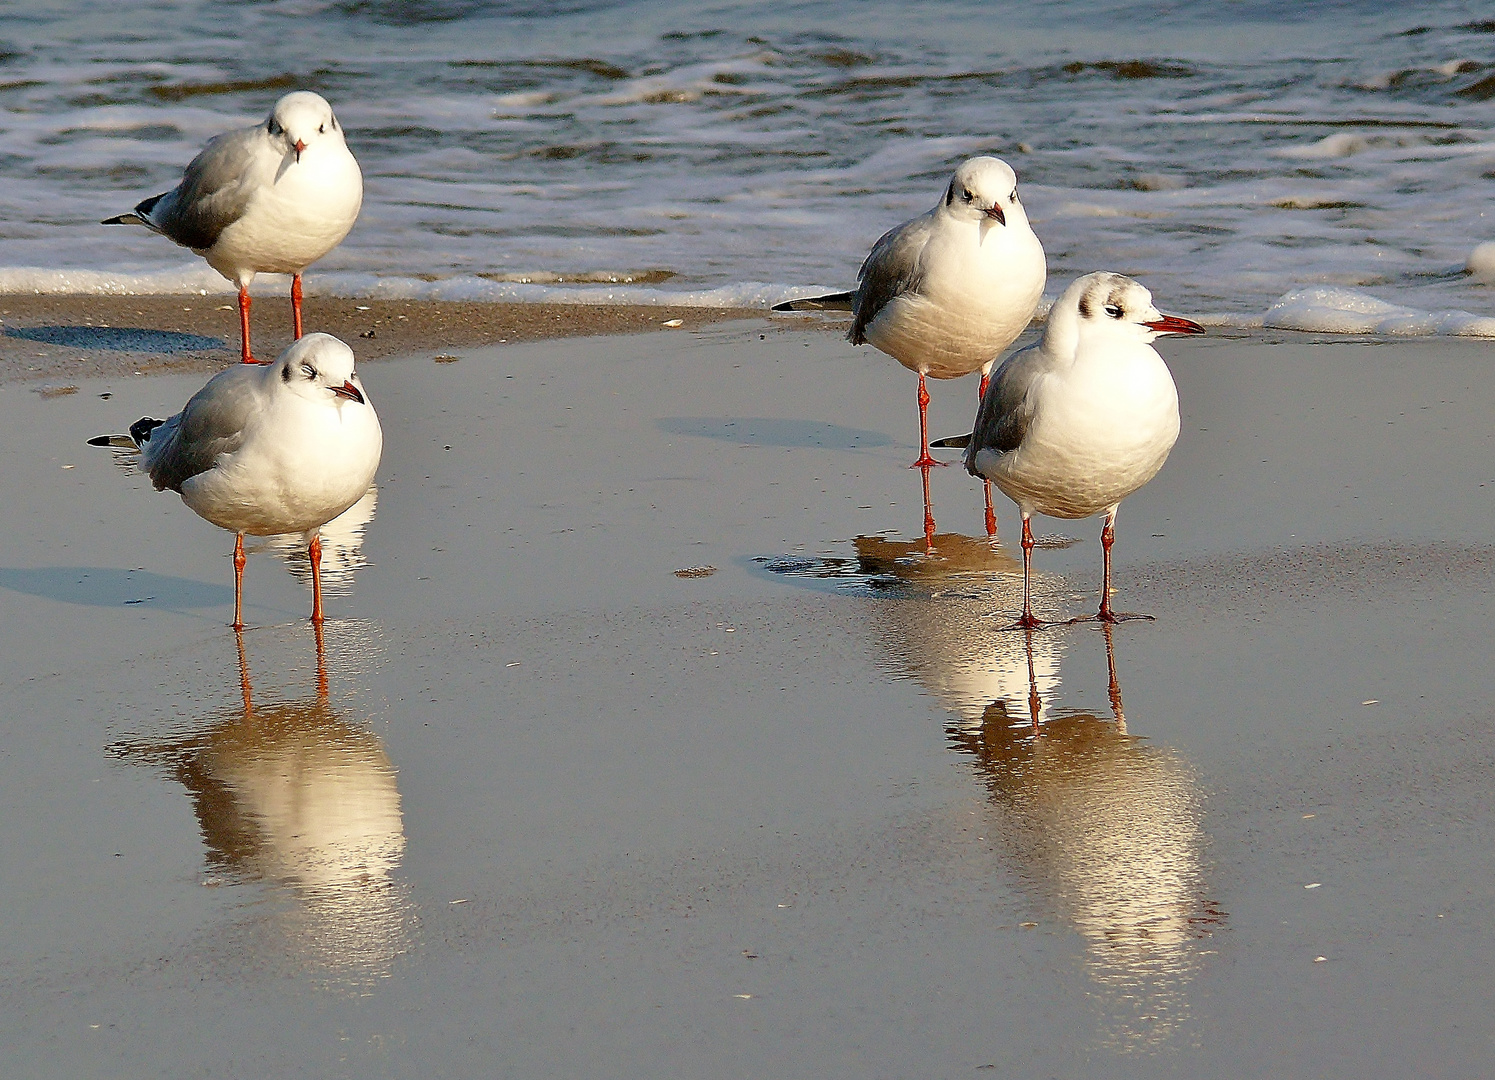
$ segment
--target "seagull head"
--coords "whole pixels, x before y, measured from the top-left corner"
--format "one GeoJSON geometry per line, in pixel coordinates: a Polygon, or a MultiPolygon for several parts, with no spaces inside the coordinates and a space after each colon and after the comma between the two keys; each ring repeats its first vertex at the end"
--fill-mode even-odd
{"type": "Polygon", "coordinates": [[[340,339],[326,333],[312,333],[304,336],[284,352],[269,370],[289,392],[315,403],[328,404],[341,408],[348,404],[367,405],[367,398],[355,370],[355,359],[352,349],[340,339]]]}
{"type": "Polygon", "coordinates": [[[284,153],[294,154],[298,163],[303,153],[320,142],[334,140],[339,143],[343,142],[343,133],[329,103],[318,94],[308,91],[294,91],[283,96],[276,104],[265,124],[267,133],[282,144],[284,153]]]}
{"type": "Polygon", "coordinates": [[[1044,336],[1045,346],[1054,351],[1060,341],[1071,340],[1077,349],[1081,344],[1117,342],[1150,343],[1163,334],[1203,334],[1204,328],[1189,319],[1163,314],[1153,305],[1150,291],[1130,277],[1110,272],[1096,272],[1081,277],[1071,284],[1054,304],[1049,314],[1044,336]]]}
{"type": "Polygon", "coordinates": [[[1002,160],[991,157],[976,157],[966,161],[958,167],[948,186],[942,206],[945,213],[963,220],[1007,227],[1027,227],[1027,217],[1017,195],[1017,178],[1014,170],[1002,160]]]}

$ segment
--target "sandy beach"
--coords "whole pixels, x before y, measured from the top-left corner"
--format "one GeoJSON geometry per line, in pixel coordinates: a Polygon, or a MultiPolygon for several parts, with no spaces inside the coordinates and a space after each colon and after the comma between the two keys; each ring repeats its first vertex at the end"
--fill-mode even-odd
{"type": "MultiPolygon", "coordinates": [[[[1487,344],[1444,339],[1336,343],[1289,335],[1161,341],[1183,401],[1183,435],[1162,474],[1121,508],[1115,602],[1157,621],[1008,633],[1021,591],[1014,508],[1000,501],[998,538],[983,536],[981,488],[957,466],[932,472],[935,553],[924,555],[913,376],[815,320],[717,311],[441,309],[318,300],[309,323],[352,341],[387,438],[375,496],[330,541],[326,691],[320,694],[304,566],[290,545],[265,545],[249,557],[243,662],[232,631],[232,539],[83,440],[180,407],[204,374],[111,364],[111,351],[3,340],[0,625],[0,1031],[8,1076],[1193,1077],[1484,1075],[1495,1065],[1487,1018],[1495,956],[1495,814],[1485,796],[1495,752],[1491,388],[1487,344]],[[1028,724],[1030,680],[1040,693],[1040,733],[1028,724]]],[[[6,301],[5,326],[135,325],[236,340],[218,301],[6,301]]],[[[1040,612],[1082,615],[1097,604],[1100,523],[1042,520],[1036,532],[1079,541],[1037,551],[1040,612]]],[[[966,431],[975,407],[975,380],[933,384],[932,431],[966,431]]],[[[264,301],[265,343],[286,331],[281,304],[264,301]]]]}
{"type": "MultiPolygon", "coordinates": [[[[206,296],[0,295],[0,382],[45,381],[61,387],[80,377],[211,371],[238,358],[239,317],[234,296],[219,293],[206,296]]],[[[677,319],[682,329],[756,312],[701,307],[467,303],[438,301],[358,299],[310,296],[305,300],[306,325],[355,343],[361,360],[554,338],[644,332],[677,319]]],[[[258,357],[271,360],[291,343],[291,313],[286,296],[256,297],[251,306],[251,337],[258,357]]]]}

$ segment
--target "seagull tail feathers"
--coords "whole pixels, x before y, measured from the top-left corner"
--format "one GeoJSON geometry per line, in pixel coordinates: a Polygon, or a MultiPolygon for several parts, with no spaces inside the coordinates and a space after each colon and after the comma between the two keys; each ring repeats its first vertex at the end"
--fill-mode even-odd
{"type": "Polygon", "coordinates": [[[116,216],[102,221],[101,224],[106,225],[148,225],[147,221],[132,211],[128,213],[116,216]]]}
{"type": "Polygon", "coordinates": [[[949,437],[929,442],[930,448],[968,448],[973,437],[973,433],[967,433],[962,435],[949,437]]]}
{"type": "Polygon", "coordinates": [[[87,440],[88,445],[124,449],[138,449],[138,444],[131,436],[123,434],[115,434],[113,435],[100,435],[87,440]]]}
{"type": "Polygon", "coordinates": [[[809,311],[830,310],[853,311],[854,290],[815,297],[794,299],[772,306],[771,311],[809,311]]]}

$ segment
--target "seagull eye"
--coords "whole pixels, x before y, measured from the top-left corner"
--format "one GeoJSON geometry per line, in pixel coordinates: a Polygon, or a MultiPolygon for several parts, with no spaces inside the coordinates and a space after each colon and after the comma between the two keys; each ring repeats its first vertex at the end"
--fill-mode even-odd
{"type": "Polygon", "coordinates": [[[318,130],[318,134],[325,134],[326,127],[325,124],[320,124],[318,130]]]}
{"type": "Polygon", "coordinates": [[[1009,203],[1016,204],[1018,200],[1017,191],[1015,187],[1009,196],[1009,203]]]}
{"type": "Polygon", "coordinates": [[[273,136],[281,134],[282,129],[278,122],[272,117],[268,120],[267,129],[268,133],[273,136]]]}
{"type": "Polygon", "coordinates": [[[1123,310],[1121,306],[1116,304],[1106,304],[1103,310],[1108,316],[1114,319],[1120,319],[1123,314],[1123,310]]]}
{"type": "Polygon", "coordinates": [[[314,367],[309,364],[302,364],[301,369],[302,373],[310,380],[316,379],[318,373],[314,367]]]}
{"type": "Polygon", "coordinates": [[[974,197],[972,192],[968,189],[964,189],[961,197],[967,202],[972,201],[974,197]]]}

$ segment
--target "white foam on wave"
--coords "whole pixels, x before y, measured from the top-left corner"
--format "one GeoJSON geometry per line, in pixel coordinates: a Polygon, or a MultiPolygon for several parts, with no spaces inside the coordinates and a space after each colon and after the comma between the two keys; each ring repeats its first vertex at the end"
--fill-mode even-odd
{"type": "MultiPolygon", "coordinates": [[[[232,293],[237,292],[229,282],[202,262],[157,271],[135,272],[88,269],[62,269],[39,267],[0,267],[0,294],[133,296],[232,293]]],[[[263,275],[261,279],[268,285],[273,281],[274,275],[263,275]]]]}
{"type": "MultiPolygon", "coordinates": [[[[627,275],[620,274],[621,282],[567,283],[561,275],[537,272],[531,280],[496,280],[471,274],[431,279],[352,272],[311,273],[305,280],[306,295],[337,298],[496,303],[668,306],[767,309],[783,301],[837,291],[837,286],[788,284],[747,281],[704,290],[671,290],[648,284],[627,284],[627,275]]],[[[1440,335],[1495,338],[1495,318],[1462,311],[1432,312],[1389,302],[1362,291],[1335,285],[1319,285],[1286,292],[1262,315],[1233,312],[1190,312],[1189,317],[1205,326],[1226,329],[1274,328],[1322,333],[1367,334],[1403,337],[1440,335]]],[[[0,295],[233,295],[233,286],[203,264],[188,264],[166,271],[136,272],[0,266],[0,295]]],[[[1480,244],[1469,257],[1469,273],[1495,281],[1495,244],[1480,244]]],[[[256,296],[285,296],[289,287],[288,275],[258,275],[251,291],[256,296]]],[[[1044,297],[1034,317],[1041,323],[1053,298],[1044,297]]]]}
{"type": "MultiPolygon", "coordinates": [[[[537,281],[497,281],[471,274],[433,280],[350,272],[313,273],[304,278],[305,293],[310,296],[374,299],[470,302],[764,308],[798,297],[836,291],[834,286],[799,286],[777,283],[743,282],[705,290],[669,290],[647,285],[626,285],[627,274],[616,275],[625,282],[592,284],[541,283],[564,278],[560,275],[536,271],[537,281]]],[[[84,295],[133,296],[234,294],[234,286],[202,263],[162,271],[140,272],[29,267],[0,267],[0,295],[84,295]]],[[[288,275],[260,274],[250,289],[254,296],[276,296],[288,293],[288,275]]]]}
{"type": "Polygon", "coordinates": [[[1315,286],[1293,290],[1280,298],[1268,309],[1262,324],[1270,328],[1346,334],[1371,334],[1402,337],[1443,335],[1495,338],[1495,317],[1475,315],[1464,311],[1429,312],[1388,302],[1361,291],[1335,286],[1315,286]]]}

